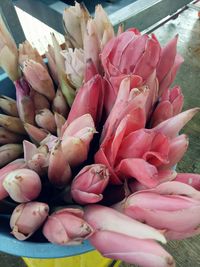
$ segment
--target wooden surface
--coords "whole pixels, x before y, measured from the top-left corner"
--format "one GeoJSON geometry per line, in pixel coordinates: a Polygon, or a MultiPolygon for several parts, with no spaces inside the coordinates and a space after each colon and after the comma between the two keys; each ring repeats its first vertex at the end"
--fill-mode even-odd
{"type": "MultiPolygon", "coordinates": [[[[200,106],[200,22],[197,18],[197,12],[193,10],[187,10],[179,16],[176,20],[169,22],[157,30],[155,32],[158,38],[163,44],[177,33],[179,34],[178,50],[184,58],[185,62],[181,68],[177,77],[176,83],[181,85],[185,96],[185,103],[184,110],[196,106],[200,106]]],[[[200,173],[200,113],[184,128],[184,133],[188,134],[190,138],[190,144],[188,152],[182,161],[178,166],[178,170],[181,172],[191,172],[200,173]]],[[[177,263],[177,267],[200,267],[200,236],[183,241],[175,242],[171,242],[165,247],[174,257],[177,263]]],[[[19,258],[8,256],[4,254],[0,254],[0,267],[22,267],[22,263],[19,258]]],[[[132,267],[135,265],[129,265],[122,262],[121,267],[132,267]]]]}
{"type": "MultiPolygon", "coordinates": [[[[181,85],[185,98],[184,110],[197,106],[200,106],[200,21],[197,17],[197,12],[193,10],[186,10],[175,20],[169,22],[154,32],[162,44],[164,44],[177,33],[179,34],[178,49],[179,53],[184,57],[185,61],[180,70],[177,76],[175,83],[181,85]]],[[[190,141],[189,148],[183,160],[179,163],[177,168],[179,172],[189,172],[200,173],[200,114],[197,114],[195,118],[184,128],[183,132],[189,135],[190,141]]],[[[165,247],[175,259],[178,267],[200,267],[200,236],[188,239],[183,241],[176,241],[168,243],[165,247]]],[[[120,267],[132,267],[135,265],[130,265],[123,263],[120,267]]]]}

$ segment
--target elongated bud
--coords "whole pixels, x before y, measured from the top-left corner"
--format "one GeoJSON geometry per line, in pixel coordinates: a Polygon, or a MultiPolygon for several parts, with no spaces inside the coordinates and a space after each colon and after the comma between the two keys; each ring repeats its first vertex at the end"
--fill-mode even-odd
{"type": "Polygon", "coordinates": [[[20,157],[23,153],[23,149],[21,144],[6,144],[0,147],[0,167],[1,167],[20,157]]]}
{"type": "Polygon", "coordinates": [[[46,68],[46,66],[43,60],[43,59],[36,48],[33,48],[30,43],[26,40],[21,44],[19,44],[19,63],[22,67],[23,65],[23,64],[26,60],[30,60],[30,59],[35,61],[35,62],[39,63],[44,67],[46,68]]]}
{"type": "Polygon", "coordinates": [[[97,27],[95,22],[93,19],[89,19],[87,23],[87,30],[85,31],[84,42],[84,49],[85,63],[90,59],[92,60],[98,71],[99,69],[100,61],[99,57],[100,49],[100,41],[97,32],[97,27]]]}
{"type": "Polygon", "coordinates": [[[51,242],[56,244],[63,245],[73,245],[82,243],[83,241],[93,234],[93,230],[91,226],[83,219],[84,212],[82,210],[78,209],[70,208],[66,208],[53,213],[48,218],[44,226],[43,231],[44,236],[51,242]]]}
{"type": "Polygon", "coordinates": [[[2,126],[6,129],[18,134],[26,134],[26,132],[22,123],[20,119],[16,117],[8,116],[9,115],[0,114],[0,125],[2,126]]]}
{"type": "Polygon", "coordinates": [[[6,128],[0,127],[0,144],[4,144],[17,143],[21,143],[22,141],[25,137],[25,136],[17,134],[5,129],[6,128]]]}
{"type": "Polygon", "coordinates": [[[70,82],[74,87],[78,89],[82,86],[84,73],[85,68],[84,61],[84,51],[81,49],[79,49],[75,48],[74,50],[71,48],[68,49],[61,52],[65,59],[65,71],[70,82]]]}
{"type": "Polygon", "coordinates": [[[47,137],[48,133],[42,129],[27,123],[26,124],[25,122],[24,127],[29,136],[33,142],[40,143],[43,139],[47,137]]]}
{"type": "Polygon", "coordinates": [[[72,104],[75,96],[75,91],[69,83],[69,82],[65,73],[65,67],[64,58],[61,54],[62,49],[61,48],[54,34],[51,34],[54,50],[55,55],[55,59],[58,76],[59,83],[63,94],[69,106],[71,107],[72,104]]]}
{"type": "Polygon", "coordinates": [[[57,136],[60,137],[61,135],[61,130],[66,121],[66,119],[60,114],[56,112],[55,111],[54,115],[57,131],[57,136]]]}
{"type": "Polygon", "coordinates": [[[63,153],[60,140],[59,139],[53,148],[52,148],[49,159],[48,176],[49,179],[51,183],[56,185],[57,186],[66,186],[69,182],[71,178],[71,170],[69,164],[65,158],[63,153]]]}
{"type": "Polygon", "coordinates": [[[50,104],[47,98],[43,95],[39,93],[34,90],[31,90],[30,95],[33,101],[35,110],[36,111],[40,110],[45,108],[50,109],[50,104]]]}
{"type": "Polygon", "coordinates": [[[41,189],[41,183],[40,178],[37,173],[31,170],[27,169],[23,168],[25,169],[16,170],[9,172],[6,176],[3,182],[3,185],[5,189],[8,193],[11,198],[15,201],[21,203],[30,201],[36,198],[37,198],[40,193],[41,189]]]}
{"type": "Polygon", "coordinates": [[[63,95],[60,89],[58,89],[56,93],[56,95],[54,99],[53,100],[52,107],[53,111],[58,113],[62,115],[65,119],[66,118],[69,112],[69,108],[67,104],[66,100],[63,95]]]}
{"type": "Polygon", "coordinates": [[[25,168],[26,164],[24,160],[25,159],[18,159],[16,160],[12,162],[11,162],[4,167],[0,169],[0,200],[1,200],[8,196],[8,192],[4,189],[3,185],[3,181],[7,174],[12,171],[17,169],[24,168],[25,168]]]}
{"type": "Polygon", "coordinates": [[[48,60],[48,65],[50,72],[51,76],[53,80],[56,84],[57,85],[59,84],[58,79],[58,75],[56,65],[55,58],[54,49],[49,43],[48,46],[48,52],[47,50],[45,54],[48,60]]]}
{"type": "Polygon", "coordinates": [[[74,102],[70,111],[67,119],[68,123],[70,123],[77,118],[87,113],[91,115],[96,125],[100,122],[103,106],[104,93],[103,89],[102,80],[101,76],[98,74],[94,76],[93,76],[91,80],[90,80],[81,87],[78,92],[75,98],[74,102]]]}
{"type": "Polygon", "coordinates": [[[28,60],[24,62],[23,67],[23,72],[28,82],[32,87],[35,90],[48,98],[50,101],[53,100],[54,96],[55,96],[55,92],[52,79],[51,78],[48,73],[48,72],[45,67],[44,67],[39,63],[36,62],[32,60],[28,60]]]}
{"type": "Polygon", "coordinates": [[[0,98],[0,107],[3,111],[5,113],[12,116],[18,117],[18,112],[17,108],[16,101],[10,98],[6,97],[4,97],[4,96],[0,98]]]}
{"type": "Polygon", "coordinates": [[[17,80],[20,76],[20,71],[18,65],[18,54],[17,47],[14,40],[11,35],[4,23],[2,16],[0,16],[0,65],[7,74],[9,78],[13,81],[17,80]]]}
{"type": "Polygon", "coordinates": [[[35,118],[34,120],[35,114],[35,110],[34,103],[31,98],[30,95],[30,89],[25,79],[22,79],[15,82],[16,91],[17,105],[18,110],[20,119],[24,122],[31,123],[29,124],[34,124],[35,122],[35,118]]]}
{"type": "Polygon", "coordinates": [[[102,194],[107,185],[109,181],[109,172],[105,165],[99,164],[91,164],[93,165],[86,166],[79,172],[77,176],[73,179],[71,189],[71,193],[73,198],[77,203],[81,204],[94,203],[98,202],[102,200],[103,196],[102,194]]]}
{"type": "Polygon", "coordinates": [[[46,109],[41,109],[43,110],[38,111],[36,115],[35,120],[38,126],[52,133],[56,133],[56,126],[54,116],[52,112],[50,110],[46,109]]]}
{"type": "Polygon", "coordinates": [[[156,131],[164,133],[164,134],[170,138],[176,137],[176,136],[179,132],[193,117],[198,111],[199,113],[200,108],[194,108],[183,112],[167,120],[162,122],[155,127],[153,129],[156,131]]]}
{"type": "Polygon", "coordinates": [[[44,222],[48,215],[49,209],[48,205],[46,203],[38,202],[31,202],[29,203],[21,204],[16,207],[13,212],[11,216],[10,222],[10,226],[12,230],[12,234],[19,240],[24,240],[30,237],[44,222]]]}
{"type": "Polygon", "coordinates": [[[121,260],[131,264],[134,264],[145,267],[175,267],[175,263],[173,257],[158,244],[155,241],[135,238],[117,233],[109,231],[98,231],[92,235],[89,239],[92,245],[105,257],[118,260],[121,260]]]}

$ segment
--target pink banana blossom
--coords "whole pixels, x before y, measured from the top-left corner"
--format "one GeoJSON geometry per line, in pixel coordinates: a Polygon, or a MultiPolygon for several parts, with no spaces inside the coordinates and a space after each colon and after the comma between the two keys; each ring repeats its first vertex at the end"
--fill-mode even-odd
{"type": "Polygon", "coordinates": [[[196,190],[190,186],[186,184],[174,181],[163,183],[158,186],[152,189],[139,191],[129,196],[123,203],[123,212],[127,215],[139,221],[144,222],[153,227],[157,229],[164,230],[165,237],[172,239],[176,239],[176,235],[183,238],[184,240],[184,236],[189,237],[191,232],[191,236],[195,233],[200,223],[200,192],[196,190]],[[168,231],[170,234],[168,237],[168,231]]]}
{"type": "Polygon", "coordinates": [[[24,159],[18,159],[14,161],[13,161],[2,168],[0,170],[0,200],[4,199],[5,198],[9,195],[7,191],[5,189],[3,185],[3,182],[7,174],[12,171],[18,169],[24,168],[26,167],[26,163],[25,163],[24,159]]]}
{"type": "Polygon", "coordinates": [[[43,233],[44,235],[50,242],[61,245],[76,245],[81,243],[86,239],[94,233],[93,229],[83,218],[84,214],[83,210],[75,208],[65,208],[51,214],[48,218],[43,228],[43,233]]]}
{"type": "Polygon", "coordinates": [[[91,164],[93,165],[86,166],[81,170],[73,180],[72,182],[71,189],[71,193],[72,197],[77,203],[82,204],[94,203],[98,202],[102,200],[103,196],[102,194],[107,185],[109,181],[109,174],[108,170],[105,165],[99,164],[91,164]]]}
{"type": "Polygon", "coordinates": [[[37,198],[39,195],[41,191],[41,182],[40,178],[37,173],[32,170],[24,168],[20,169],[17,169],[9,172],[5,177],[3,181],[3,185],[4,189],[8,192],[9,196],[15,201],[21,203],[27,202],[37,198]]]}
{"type": "Polygon", "coordinates": [[[162,95],[157,106],[152,115],[151,119],[151,123],[152,127],[156,126],[157,125],[163,121],[168,119],[176,115],[182,111],[184,97],[179,86],[176,86],[171,89],[165,89],[165,90],[162,95]]]}
{"type": "Polygon", "coordinates": [[[47,217],[48,216],[49,208],[47,204],[39,202],[31,202],[27,203],[24,203],[17,206],[14,210],[11,216],[10,221],[10,226],[12,230],[12,234],[19,240],[25,240],[31,236],[43,223],[47,217]]]}
{"type": "Polygon", "coordinates": [[[95,129],[94,122],[90,114],[86,114],[79,117],[74,120],[73,120],[69,125],[67,121],[63,126],[61,131],[62,149],[65,158],[68,162],[71,167],[74,167],[85,161],[87,158],[88,153],[91,140],[93,139],[93,136],[96,131],[95,129]]]}
{"type": "Polygon", "coordinates": [[[129,263],[136,264],[146,267],[152,267],[157,266],[162,267],[171,266],[175,266],[173,259],[161,246],[154,241],[155,240],[165,243],[166,241],[162,234],[154,228],[129,218],[125,215],[118,212],[110,208],[98,205],[91,205],[86,207],[84,217],[89,224],[95,229],[95,232],[89,239],[92,245],[106,257],[114,259],[120,259],[129,263]]]}

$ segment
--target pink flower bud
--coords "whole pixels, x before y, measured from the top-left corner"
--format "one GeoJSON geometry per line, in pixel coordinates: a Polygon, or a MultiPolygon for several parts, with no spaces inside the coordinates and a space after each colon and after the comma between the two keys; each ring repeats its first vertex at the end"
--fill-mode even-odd
{"type": "Polygon", "coordinates": [[[93,234],[93,229],[83,218],[84,213],[82,210],[78,209],[70,208],[66,208],[53,213],[48,218],[44,226],[43,231],[44,236],[51,242],[54,243],[61,245],[70,245],[79,244],[83,242],[83,241],[93,234]]]}
{"type": "Polygon", "coordinates": [[[191,186],[197,190],[200,191],[200,174],[188,173],[178,173],[175,179],[174,180],[174,181],[181,182],[187,184],[191,186]]]}
{"type": "Polygon", "coordinates": [[[60,140],[58,140],[52,149],[50,154],[49,161],[48,173],[48,177],[51,183],[56,185],[59,186],[64,186],[68,184],[71,178],[71,170],[69,164],[65,158],[63,153],[60,140]]]}
{"type": "Polygon", "coordinates": [[[35,120],[38,126],[46,130],[51,132],[52,133],[56,133],[56,125],[54,116],[52,112],[48,109],[43,109],[38,111],[35,117],[35,120]]]}
{"type": "Polygon", "coordinates": [[[94,122],[90,114],[86,114],[77,118],[71,123],[68,126],[68,123],[64,124],[62,128],[62,147],[63,153],[66,159],[71,167],[76,166],[83,162],[87,159],[88,152],[90,143],[92,139],[94,134],[96,131],[94,127],[94,122]]]}
{"type": "Polygon", "coordinates": [[[48,133],[44,130],[40,128],[37,128],[37,127],[27,123],[26,124],[25,122],[24,127],[28,134],[30,138],[33,142],[39,143],[44,139],[47,137],[48,133]]]}
{"type": "Polygon", "coordinates": [[[109,172],[105,165],[99,164],[92,164],[94,165],[85,166],[78,174],[74,179],[72,183],[71,189],[71,193],[73,198],[76,202],[80,204],[95,203],[100,201],[103,197],[102,193],[107,185],[109,181],[109,172]]]}
{"type": "Polygon", "coordinates": [[[183,233],[192,231],[198,227],[200,223],[200,205],[199,192],[187,185],[172,181],[172,182],[163,183],[157,187],[153,189],[140,191],[133,194],[128,197],[124,204],[124,213],[133,218],[139,221],[144,222],[153,227],[163,230],[183,233]]]}
{"type": "Polygon", "coordinates": [[[30,201],[36,198],[37,198],[40,193],[41,189],[41,183],[40,178],[37,173],[31,170],[23,168],[24,169],[19,169],[9,172],[6,176],[3,182],[3,185],[5,189],[8,193],[11,198],[17,202],[21,203],[30,201]]]}
{"type": "Polygon", "coordinates": [[[28,202],[30,203],[21,204],[16,207],[13,212],[11,216],[10,222],[10,226],[12,230],[12,234],[19,240],[24,240],[30,237],[43,223],[48,215],[49,209],[48,205],[44,203],[36,202],[28,202]]]}
{"type": "Polygon", "coordinates": [[[42,94],[46,96],[49,100],[53,100],[54,96],[55,96],[55,92],[52,80],[48,73],[48,72],[45,67],[44,67],[39,63],[36,62],[32,60],[28,60],[24,62],[23,67],[23,72],[26,78],[26,79],[32,87],[33,89],[42,94]]]}
{"type": "Polygon", "coordinates": [[[50,72],[51,75],[54,81],[57,85],[59,84],[58,79],[58,75],[56,66],[55,57],[54,49],[49,43],[48,45],[48,50],[45,54],[48,60],[48,65],[50,72]]]}
{"type": "Polygon", "coordinates": [[[3,185],[4,178],[5,178],[8,173],[14,170],[18,169],[25,168],[26,164],[24,160],[25,159],[18,159],[8,164],[4,167],[0,169],[0,200],[1,200],[8,196],[8,192],[5,189],[3,185]]]}

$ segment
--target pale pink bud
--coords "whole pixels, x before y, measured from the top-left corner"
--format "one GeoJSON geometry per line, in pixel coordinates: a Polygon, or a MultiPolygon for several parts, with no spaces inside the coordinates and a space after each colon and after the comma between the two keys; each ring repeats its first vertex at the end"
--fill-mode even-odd
{"type": "Polygon", "coordinates": [[[158,244],[155,241],[151,240],[135,238],[122,234],[110,231],[97,231],[88,239],[94,247],[105,257],[117,260],[121,260],[128,263],[134,264],[145,267],[175,267],[175,263],[173,257],[158,244]]]}
{"type": "Polygon", "coordinates": [[[8,196],[8,192],[5,189],[3,185],[4,178],[5,178],[7,174],[14,170],[24,168],[26,167],[26,163],[25,163],[24,159],[18,159],[16,160],[12,162],[11,162],[4,167],[0,169],[0,200],[1,200],[8,196]]]}
{"type": "Polygon", "coordinates": [[[24,203],[17,206],[14,210],[11,216],[10,222],[10,226],[12,230],[12,234],[19,240],[24,240],[30,237],[43,223],[48,215],[49,209],[48,205],[44,203],[38,202],[32,202],[28,203],[24,203]]]}
{"type": "Polygon", "coordinates": [[[44,109],[37,111],[37,113],[35,117],[35,120],[38,126],[52,133],[56,133],[56,125],[54,116],[52,112],[48,109],[44,109]]]}
{"type": "Polygon", "coordinates": [[[48,174],[48,178],[51,183],[56,185],[59,186],[64,186],[68,184],[71,178],[71,170],[69,164],[66,159],[63,153],[60,140],[58,140],[52,149],[50,154],[49,161],[48,174]]]}
{"type": "Polygon", "coordinates": [[[90,205],[86,206],[84,216],[85,219],[95,230],[100,231],[109,231],[117,233],[135,238],[141,239],[154,239],[163,243],[166,243],[165,236],[164,238],[163,234],[158,231],[150,226],[141,223],[111,208],[99,205],[93,204],[95,205],[90,205]]]}
{"type": "Polygon", "coordinates": [[[70,208],[66,208],[53,213],[48,218],[44,226],[43,231],[44,236],[51,242],[56,244],[63,245],[70,245],[79,244],[83,242],[83,241],[93,234],[93,230],[91,226],[83,219],[84,212],[82,210],[78,209],[70,208]]]}
{"type": "Polygon", "coordinates": [[[63,50],[62,53],[65,59],[65,71],[70,82],[74,87],[78,89],[78,88],[82,86],[85,68],[84,59],[84,51],[81,49],[77,49],[76,47],[73,51],[72,47],[67,50],[63,50]]]}
{"type": "Polygon", "coordinates": [[[26,40],[21,44],[19,44],[19,64],[22,65],[23,65],[24,61],[28,60],[26,59],[31,59],[39,63],[46,68],[46,66],[41,55],[39,53],[37,49],[32,47],[30,43],[26,40]]]}
{"type": "Polygon", "coordinates": [[[85,63],[90,59],[92,60],[94,64],[98,71],[100,64],[100,60],[99,56],[100,52],[100,40],[98,36],[96,23],[95,22],[93,19],[89,19],[87,23],[87,28],[85,32],[84,39],[84,51],[85,63]]]}
{"type": "Polygon", "coordinates": [[[48,133],[42,129],[27,123],[26,124],[25,122],[24,127],[32,141],[38,143],[39,143],[44,139],[47,137],[48,133]]]}
{"type": "Polygon", "coordinates": [[[63,125],[65,124],[66,120],[62,115],[56,112],[54,112],[54,116],[57,130],[57,136],[60,137],[61,135],[61,130],[63,125]]]}
{"type": "Polygon", "coordinates": [[[109,181],[109,172],[106,166],[101,164],[92,164],[94,165],[85,166],[72,181],[71,190],[72,197],[77,203],[81,204],[94,203],[98,202],[103,199],[103,195],[102,194],[107,185],[109,181]]]}
{"type": "Polygon", "coordinates": [[[58,75],[56,65],[55,58],[54,49],[49,43],[48,45],[48,50],[45,54],[48,60],[48,66],[50,70],[50,73],[55,83],[58,85],[59,81],[58,83],[58,75]]]}
{"type": "Polygon", "coordinates": [[[18,80],[20,76],[20,72],[18,66],[18,54],[17,47],[13,38],[7,28],[3,20],[2,16],[0,16],[0,66],[7,74],[9,78],[13,81],[18,80]]]}
{"type": "Polygon", "coordinates": [[[36,62],[32,60],[28,60],[24,62],[23,67],[23,72],[26,78],[26,79],[33,89],[45,96],[51,101],[55,96],[55,92],[53,82],[47,70],[41,64],[36,62]]]}
{"type": "Polygon", "coordinates": [[[56,93],[56,95],[54,99],[53,100],[52,107],[53,111],[58,113],[60,114],[65,118],[67,118],[67,116],[69,112],[69,108],[67,104],[66,100],[63,95],[61,90],[59,88],[56,93]]]}
{"type": "Polygon", "coordinates": [[[27,169],[19,169],[12,171],[7,174],[3,182],[3,185],[5,189],[8,193],[11,198],[17,202],[21,203],[30,201],[36,198],[37,198],[40,193],[41,189],[41,182],[40,178],[37,173],[31,170],[27,169]]]}
{"type": "Polygon", "coordinates": [[[68,42],[74,47],[78,48],[82,48],[83,46],[83,37],[85,26],[89,17],[89,13],[86,7],[82,4],[75,2],[75,6],[70,6],[69,8],[65,8],[63,15],[64,28],[65,30],[68,42]]]}
{"type": "Polygon", "coordinates": [[[149,225],[158,229],[165,229],[166,231],[170,231],[185,232],[193,230],[200,224],[200,209],[199,192],[187,185],[176,182],[166,182],[168,183],[163,183],[154,189],[150,190],[144,190],[131,195],[127,199],[124,204],[124,213],[133,218],[142,222],[145,222],[149,225]],[[194,196],[193,198],[192,192],[195,192],[194,196]],[[195,198],[195,193],[199,197],[195,198]],[[170,183],[172,188],[170,191],[170,183]]]}

